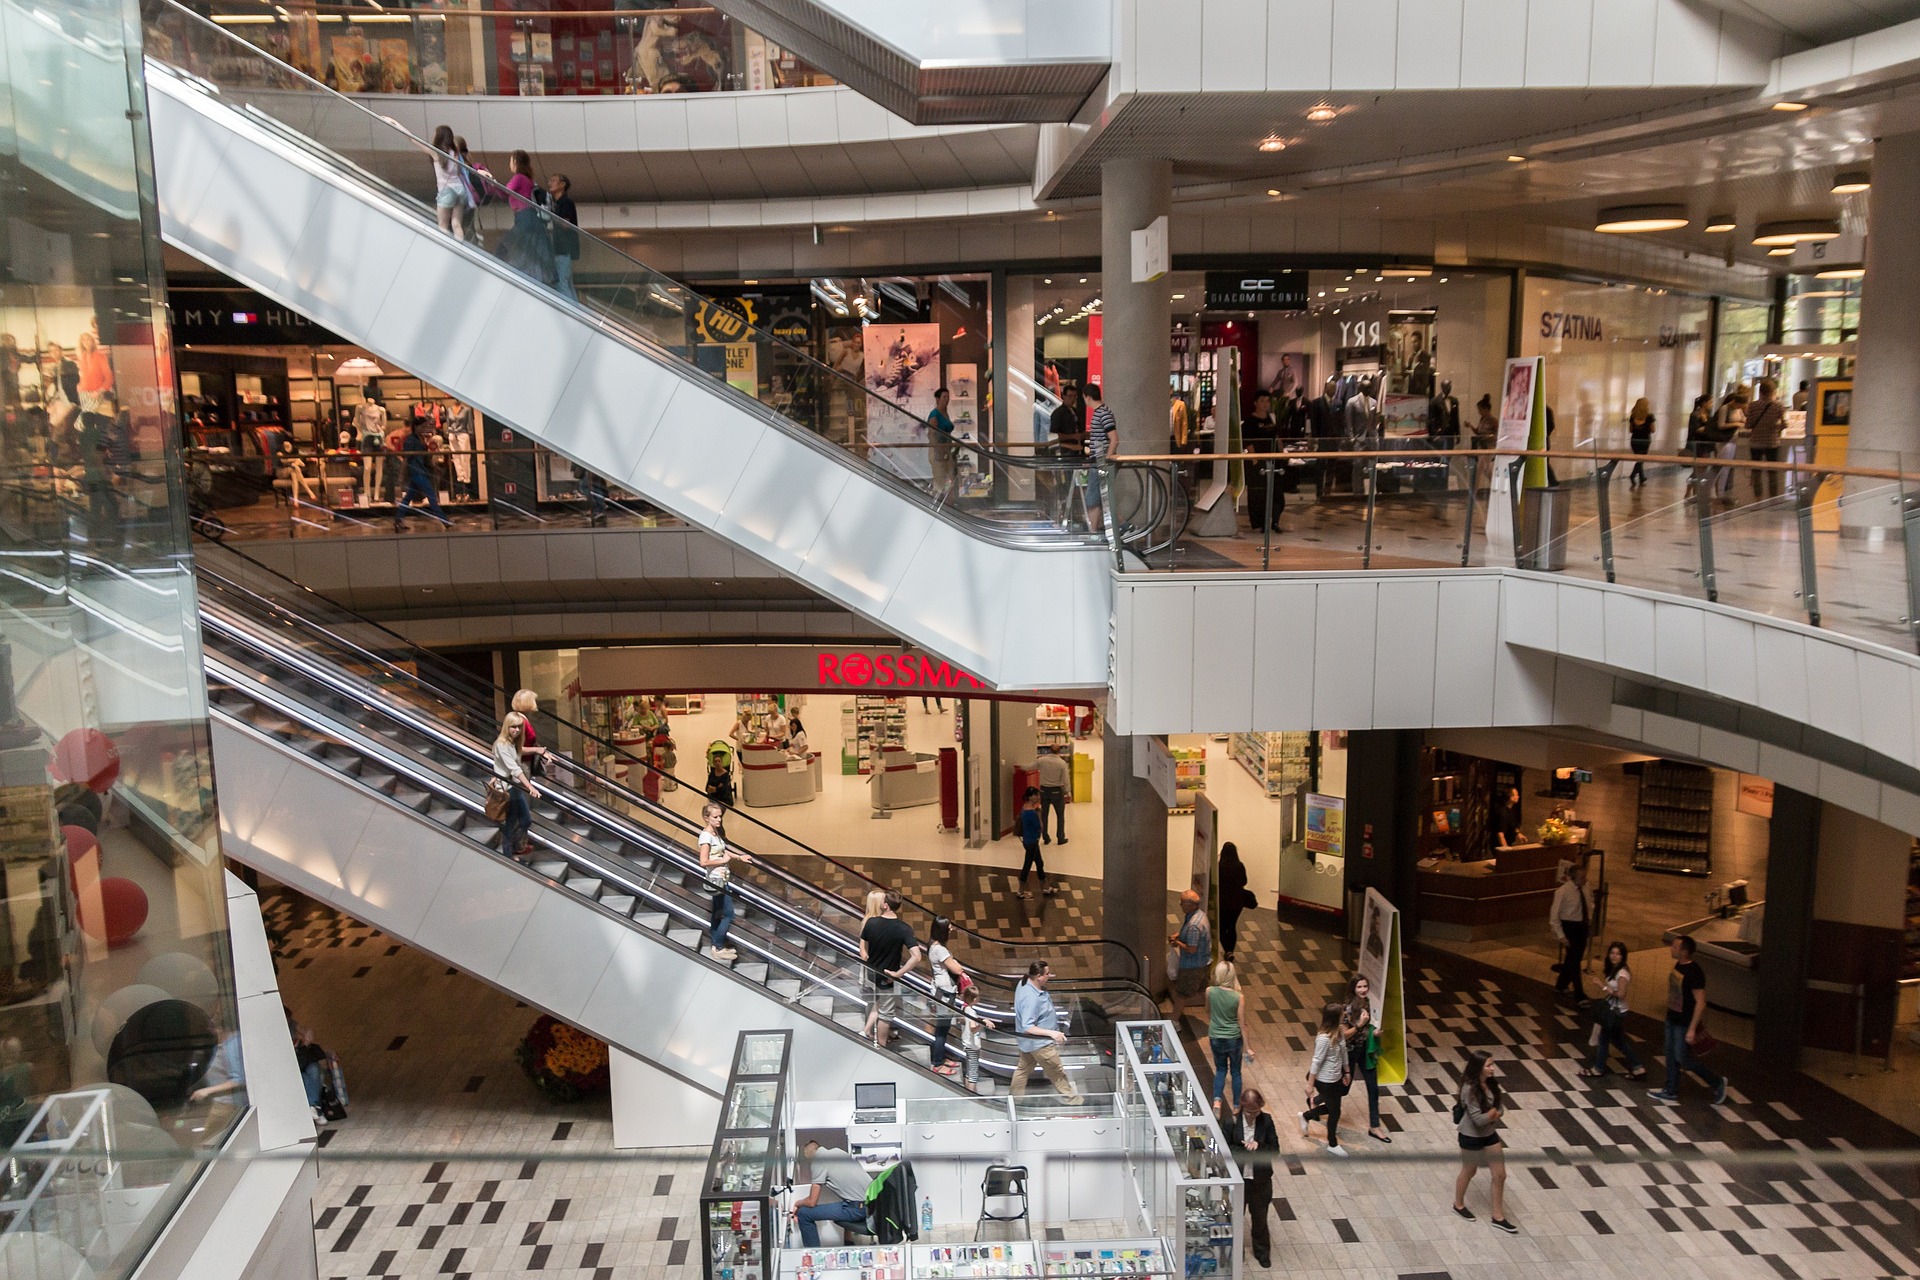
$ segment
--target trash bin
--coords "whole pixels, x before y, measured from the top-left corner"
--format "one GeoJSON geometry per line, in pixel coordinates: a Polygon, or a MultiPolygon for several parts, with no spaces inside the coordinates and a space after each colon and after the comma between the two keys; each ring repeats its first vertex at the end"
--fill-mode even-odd
{"type": "Polygon", "coordinates": [[[1563,485],[1523,489],[1521,493],[1520,527],[1517,551],[1517,566],[1522,569],[1558,572],[1566,567],[1571,490],[1563,485]]]}
{"type": "Polygon", "coordinates": [[[1092,803],[1094,799],[1092,789],[1094,766],[1095,762],[1091,756],[1085,753],[1075,753],[1072,758],[1072,803],[1081,804],[1092,803]]]}

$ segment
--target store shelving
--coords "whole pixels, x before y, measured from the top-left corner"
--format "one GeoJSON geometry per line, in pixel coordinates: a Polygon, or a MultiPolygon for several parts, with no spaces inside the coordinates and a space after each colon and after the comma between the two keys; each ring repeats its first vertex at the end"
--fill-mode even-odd
{"type": "Polygon", "coordinates": [[[769,693],[744,693],[736,696],[736,716],[742,712],[746,713],[748,726],[754,741],[767,737],[766,724],[773,712],[781,708],[782,702],[779,696],[769,693]]]}
{"type": "Polygon", "coordinates": [[[1713,796],[1713,774],[1707,767],[1659,760],[1645,763],[1640,776],[1636,840],[1632,864],[1636,868],[1694,875],[1710,875],[1713,796]]]}
{"type": "Polygon", "coordinates": [[[842,704],[842,774],[869,774],[871,757],[876,748],[891,745],[904,747],[906,743],[906,707],[903,699],[862,695],[842,704]]]}
{"type": "Polygon", "coordinates": [[[1305,787],[1309,781],[1311,732],[1239,732],[1231,735],[1229,749],[1232,758],[1240,763],[1269,796],[1277,797],[1289,791],[1305,787]]]}
{"type": "Polygon", "coordinates": [[[1072,709],[1061,704],[1041,705],[1035,717],[1036,745],[1040,747],[1071,747],[1072,709]]]}

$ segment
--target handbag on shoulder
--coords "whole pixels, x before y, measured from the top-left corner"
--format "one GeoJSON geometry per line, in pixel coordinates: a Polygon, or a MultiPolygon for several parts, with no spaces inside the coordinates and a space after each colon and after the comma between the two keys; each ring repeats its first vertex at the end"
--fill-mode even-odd
{"type": "Polygon", "coordinates": [[[503,823],[507,815],[510,793],[509,784],[496,776],[489,779],[487,786],[484,812],[488,822],[503,823]]]}

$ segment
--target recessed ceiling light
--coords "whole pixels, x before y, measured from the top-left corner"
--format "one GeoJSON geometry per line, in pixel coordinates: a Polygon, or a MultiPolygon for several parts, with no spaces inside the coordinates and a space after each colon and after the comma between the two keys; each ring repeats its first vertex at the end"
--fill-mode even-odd
{"type": "Polygon", "coordinates": [[[1268,189],[1266,193],[1270,196],[1277,197],[1282,193],[1277,189],[1268,189]]]}
{"type": "Polygon", "coordinates": [[[1794,247],[1790,245],[1775,247],[1768,250],[1768,256],[1780,257],[1791,256],[1795,251],[1794,247]]]}
{"type": "Polygon", "coordinates": [[[1078,282],[1081,284],[1087,283],[1088,279],[1087,277],[1080,277],[1078,282]]]}
{"type": "Polygon", "coordinates": [[[1729,213],[1718,213],[1708,216],[1702,230],[1709,233],[1725,233],[1732,232],[1736,227],[1736,220],[1734,215],[1729,213]]]}
{"type": "Polygon", "coordinates": [[[1334,292],[1341,294],[1348,293],[1349,289],[1344,286],[1339,286],[1335,288],[1334,292]]]}
{"type": "Polygon", "coordinates": [[[743,280],[743,284],[747,286],[757,286],[760,282],[756,279],[743,280]]]}
{"type": "Polygon", "coordinates": [[[1184,293],[1175,293],[1171,295],[1172,300],[1184,300],[1186,296],[1184,293]]]}
{"type": "Polygon", "coordinates": [[[1317,297],[1323,298],[1327,296],[1327,291],[1321,290],[1317,292],[1317,297]]]}
{"type": "Polygon", "coordinates": [[[1803,111],[1808,108],[1808,104],[1795,101],[1782,101],[1772,104],[1771,109],[1778,112],[1796,112],[1803,111]]]}
{"type": "Polygon", "coordinates": [[[1796,219],[1760,224],[1752,242],[1755,246],[1789,246],[1804,241],[1822,241],[1837,238],[1840,233],[1839,221],[1828,219],[1796,219]]]}
{"type": "Polygon", "coordinates": [[[1287,145],[1285,140],[1276,135],[1269,135],[1258,143],[1258,149],[1263,152],[1273,153],[1283,151],[1287,145]]]}
{"type": "Polygon", "coordinates": [[[1043,278],[1043,283],[1049,285],[1053,284],[1053,280],[1050,278],[1043,278]]]}
{"type": "Polygon", "coordinates": [[[1864,171],[1852,171],[1837,174],[1831,189],[1832,194],[1852,194],[1867,191],[1871,184],[1870,174],[1864,171]]]}
{"type": "Polygon", "coordinates": [[[1310,121],[1317,123],[1322,123],[1330,121],[1336,118],[1338,114],[1337,108],[1322,102],[1309,109],[1306,113],[1306,118],[1310,121]]]}
{"type": "MultiPolygon", "coordinates": [[[[1846,267],[1819,271],[1815,273],[1815,278],[1823,280],[1857,280],[1864,277],[1865,272],[1863,267],[1846,267]]],[[[1799,296],[1808,296],[1804,294],[1799,296]]]]}
{"type": "Polygon", "coordinates": [[[1510,154],[1506,156],[1506,160],[1511,163],[1523,163],[1526,159],[1525,155],[1517,154],[1510,154]]]}
{"type": "Polygon", "coordinates": [[[1675,230],[1686,227],[1689,221],[1685,208],[1677,205],[1642,205],[1608,208],[1600,211],[1594,230],[1601,233],[1621,234],[1675,230]]]}
{"type": "Polygon", "coordinates": [[[1449,278],[1447,277],[1440,277],[1438,283],[1447,283],[1449,278]]]}

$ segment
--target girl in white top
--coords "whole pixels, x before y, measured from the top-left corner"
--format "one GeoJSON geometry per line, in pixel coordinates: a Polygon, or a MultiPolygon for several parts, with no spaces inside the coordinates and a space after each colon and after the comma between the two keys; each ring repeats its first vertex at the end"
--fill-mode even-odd
{"type": "Polygon", "coordinates": [[[735,913],[731,884],[730,862],[753,862],[748,855],[730,849],[723,831],[724,807],[710,801],[702,810],[703,828],[698,838],[699,860],[705,874],[705,882],[710,892],[710,952],[716,959],[729,960],[737,958],[737,951],[727,946],[727,936],[735,913]]]}
{"type": "Polygon", "coordinates": [[[453,157],[455,149],[455,136],[450,126],[444,124],[436,128],[431,144],[435,153],[432,158],[436,189],[435,205],[439,229],[458,238],[465,238],[465,222],[468,200],[464,179],[458,163],[453,157]]]}
{"type": "Polygon", "coordinates": [[[540,796],[522,764],[522,750],[528,726],[525,716],[518,712],[508,712],[492,747],[494,777],[509,787],[507,813],[502,825],[501,852],[510,858],[519,854],[528,840],[532,818],[529,800],[540,796]]]}
{"type": "Polygon", "coordinates": [[[936,919],[929,932],[928,954],[935,1005],[934,1037],[930,1050],[930,1065],[935,1072],[950,1076],[954,1074],[961,1059],[954,1057],[947,1048],[953,1020],[947,1009],[955,1000],[965,975],[963,968],[952,955],[947,945],[951,935],[951,921],[944,916],[936,919]]]}
{"type": "Polygon", "coordinates": [[[1307,1088],[1318,1096],[1318,1100],[1299,1116],[1302,1136],[1307,1136],[1309,1122],[1324,1116],[1328,1153],[1343,1157],[1347,1154],[1339,1144],[1338,1131],[1343,1097],[1350,1084],[1346,1034],[1342,1024],[1343,1005],[1329,1002],[1324,1008],[1312,1058],[1307,1075],[1307,1088]]]}
{"type": "Polygon", "coordinates": [[[1592,1042],[1595,1052],[1591,1064],[1582,1068],[1578,1074],[1591,1078],[1609,1074],[1607,1065],[1610,1047],[1617,1047],[1628,1067],[1629,1079],[1642,1080],[1648,1074],[1625,1032],[1624,1016],[1628,1009],[1628,991],[1632,979],[1627,963],[1627,949],[1622,941],[1613,941],[1608,945],[1603,964],[1604,979],[1592,1042]]]}

